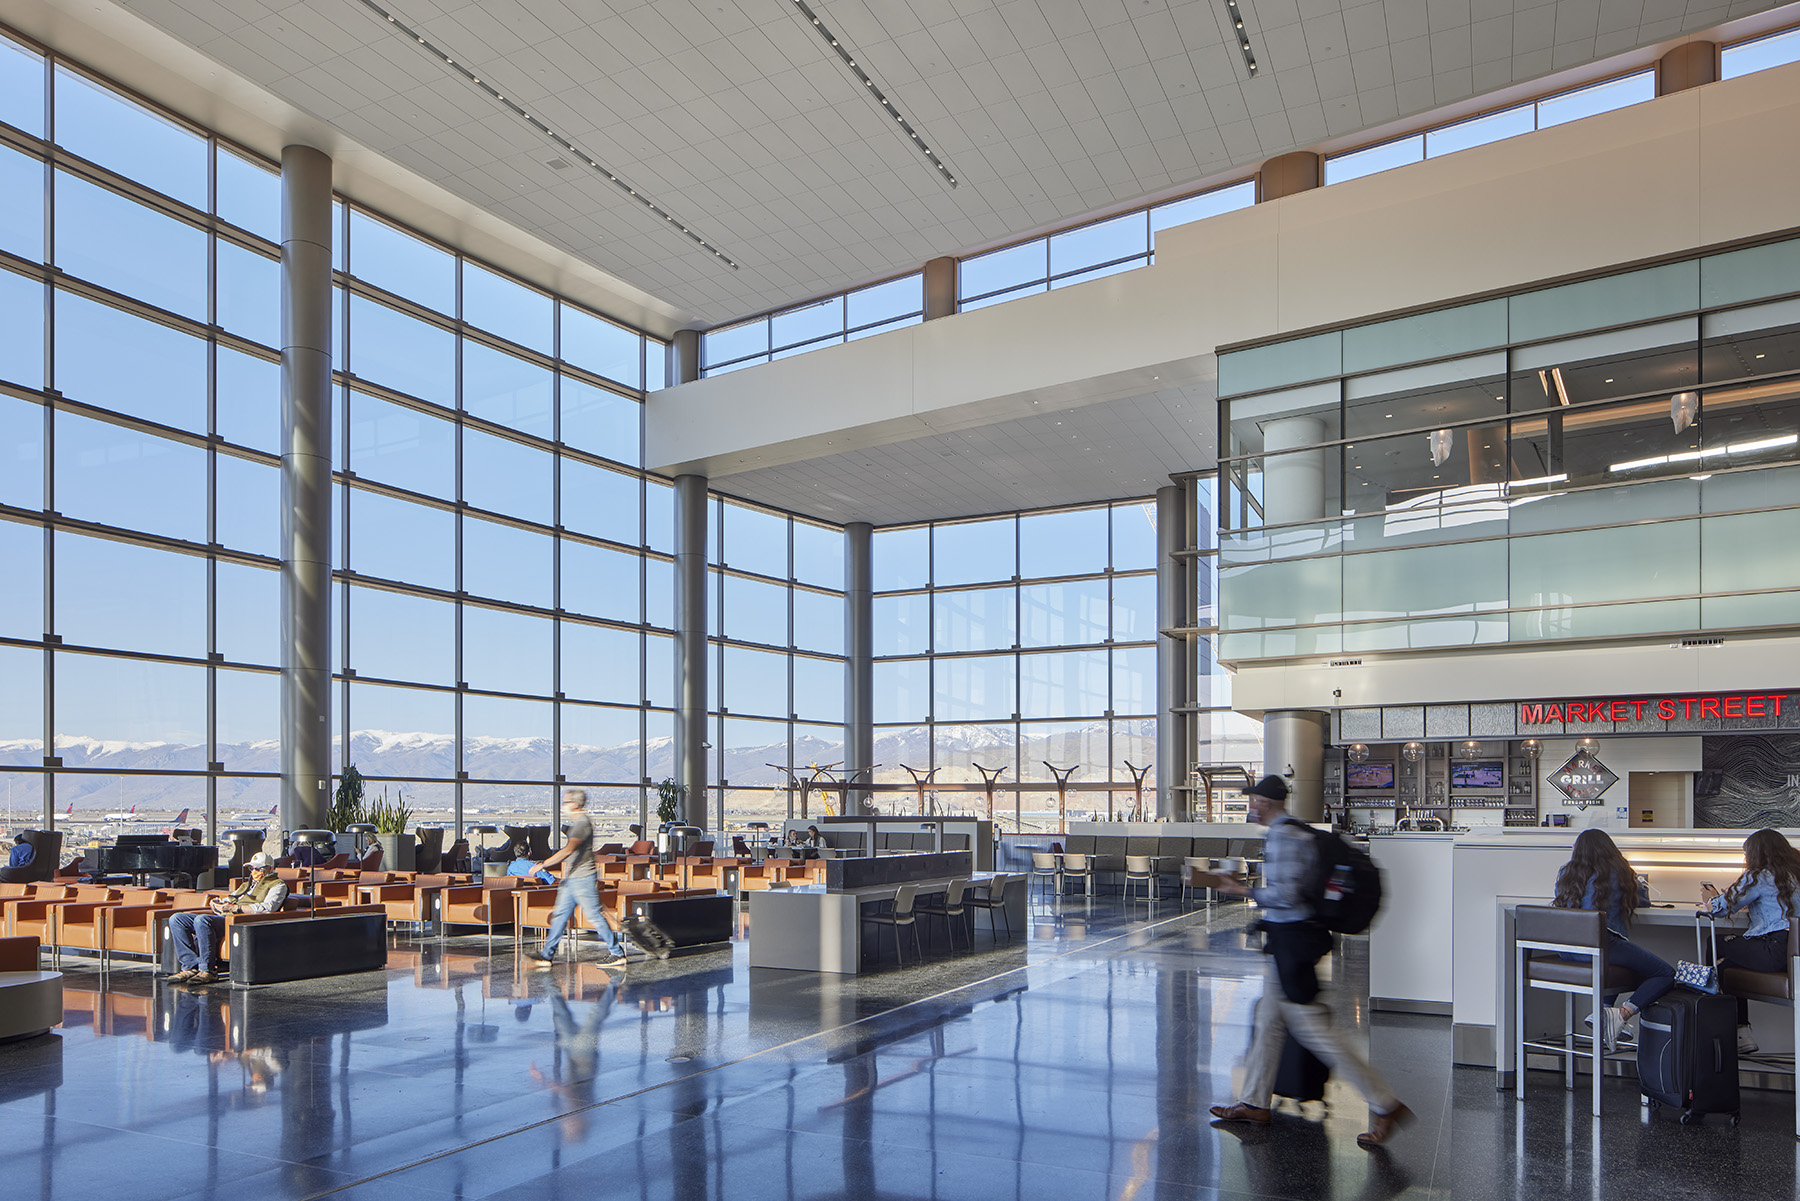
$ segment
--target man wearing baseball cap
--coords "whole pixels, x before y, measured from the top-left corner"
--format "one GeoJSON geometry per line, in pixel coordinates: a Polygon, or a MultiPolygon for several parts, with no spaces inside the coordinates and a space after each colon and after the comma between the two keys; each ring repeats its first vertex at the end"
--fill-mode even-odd
{"type": "Polygon", "coordinates": [[[1273,1088],[1286,1032],[1361,1091],[1372,1112],[1371,1128],[1356,1139],[1367,1150],[1384,1144],[1412,1115],[1380,1075],[1347,1042],[1334,1025],[1329,1008],[1318,998],[1317,961],[1332,949],[1332,934],[1314,919],[1309,892],[1319,853],[1312,832],[1284,809],[1290,791],[1282,778],[1270,775],[1245,790],[1252,816],[1269,830],[1263,848],[1264,883],[1252,889],[1233,879],[1220,877],[1213,884],[1223,894],[1252,897],[1260,907],[1266,963],[1263,995],[1256,1010],[1254,1039],[1239,1101],[1228,1106],[1212,1106],[1211,1113],[1222,1122],[1270,1123],[1273,1088]]]}
{"type": "Polygon", "coordinates": [[[170,982],[200,985],[212,984],[218,977],[211,971],[224,931],[224,915],[232,913],[267,913],[279,910],[287,899],[288,887],[276,874],[273,860],[267,853],[256,853],[247,863],[251,875],[228,894],[210,898],[207,912],[178,912],[169,920],[169,933],[174,944],[178,971],[169,977],[170,982]]]}

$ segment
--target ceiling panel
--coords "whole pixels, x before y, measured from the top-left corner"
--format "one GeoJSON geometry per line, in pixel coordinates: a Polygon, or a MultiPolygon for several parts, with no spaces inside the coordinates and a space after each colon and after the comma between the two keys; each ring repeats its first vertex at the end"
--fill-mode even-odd
{"type": "Polygon", "coordinates": [[[362,0],[130,0],[122,6],[364,144],[482,206],[506,196],[508,218],[710,325],[917,267],[919,262],[1237,168],[1294,149],[1776,5],[1672,3],[1667,0],[1247,0],[1240,8],[1263,70],[1249,79],[1219,0],[808,0],[816,12],[961,180],[953,191],[788,0],[382,0],[381,6],[574,141],[741,264],[732,271],[587,169],[521,170],[567,154],[375,14],[362,0]]]}

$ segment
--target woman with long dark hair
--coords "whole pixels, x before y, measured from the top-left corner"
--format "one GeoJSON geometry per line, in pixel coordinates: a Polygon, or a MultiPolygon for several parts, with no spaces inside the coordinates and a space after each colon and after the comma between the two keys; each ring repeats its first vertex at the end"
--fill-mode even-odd
{"type": "MultiPolygon", "coordinates": [[[[1605,1006],[1597,1017],[1605,1049],[1614,1050],[1622,1033],[1642,1009],[1668,992],[1674,983],[1674,968],[1660,957],[1630,941],[1628,934],[1634,910],[1649,902],[1648,891],[1610,837],[1602,830],[1590,827],[1576,837],[1570,861],[1559,871],[1553,903],[1558,908],[1602,910],[1608,932],[1607,961],[1636,975],[1640,981],[1629,1000],[1605,1006]]],[[[1565,952],[1562,958],[1584,962],[1589,957],[1565,952]]]]}
{"type": "MultiPolygon", "coordinates": [[[[1782,834],[1770,828],[1754,832],[1744,843],[1746,870],[1722,895],[1709,884],[1703,886],[1704,908],[1721,917],[1747,908],[1752,923],[1744,935],[1727,938],[1718,950],[1721,964],[1758,972],[1783,973],[1788,971],[1789,926],[1800,892],[1800,854],[1782,834]]],[[[1749,1023],[1747,999],[1737,998],[1739,1054],[1750,1054],[1759,1049],[1749,1023]]]]}

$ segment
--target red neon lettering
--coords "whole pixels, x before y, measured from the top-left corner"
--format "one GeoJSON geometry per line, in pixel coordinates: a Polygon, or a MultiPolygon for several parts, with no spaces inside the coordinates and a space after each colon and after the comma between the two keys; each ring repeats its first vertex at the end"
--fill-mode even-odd
{"type": "Polygon", "coordinates": [[[1544,706],[1527,704],[1521,706],[1521,720],[1523,724],[1543,724],[1547,720],[1544,715],[1544,706]]]}
{"type": "Polygon", "coordinates": [[[1744,697],[1726,697],[1723,702],[1723,716],[1729,718],[1739,718],[1744,716],[1744,697]]]}
{"type": "Polygon", "coordinates": [[[1676,703],[1673,699],[1665,698],[1658,702],[1658,715],[1661,720],[1673,720],[1676,714],[1676,703]]]}
{"type": "Polygon", "coordinates": [[[1695,698],[1681,698],[1679,702],[1683,710],[1682,715],[1684,720],[1690,719],[1692,715],[1692,708],[1697,702],[1695,698]]]}
{"type": "Polygon", "coordinates": [[[1643,721],[1643,713],[1645,708],[1649,702],[1644,700],[1637,700],[1630,703],[1634,706],[1634,715],[1633,720],[1639,721],[1643,721]]]}
{"type": "Polygon", "coordinates": [[[1543,707],[1544,719],[1547,723],[1560,723],[1566,720],[1559,704],[1551,704],[1543,707]]]}
{"type": "Polygon", "coordinates": [[[1577,701],[1571,701],[1566,704],[1566,720],[1573,722],[1578,721],[1587,721],[1587,703],[1577,701]]]}
{"type": "Polygon", "coordinates": [[[1711,717],[1715,719],[1719,717],[1719,699],[1715,697],[1709,697],[1699,700],[1701,718],[1711,717]]]}
{"type": "Polygon", "coordinates": [[[1764,708],[1764,697],[1758,696],[1753,696],[1746,699],[1745,704],[1746,717],[1761,717],[1765,715],[1764,708]]]}
{"type": "Polygon", "coordinates": [[[1768,699],[1771,703],[1771,711],[1773,716],[1780,717],[1782,705],[1784,698],[1784,694],[1769,694],[1768,699]]]}
{"type": "Polygon", "coordinates": [[[1629,706],[1629,702],[1623,701],[1614,701],[1610,708],[1611,719],[1616,722],[1627,720],[1629,706]]]}

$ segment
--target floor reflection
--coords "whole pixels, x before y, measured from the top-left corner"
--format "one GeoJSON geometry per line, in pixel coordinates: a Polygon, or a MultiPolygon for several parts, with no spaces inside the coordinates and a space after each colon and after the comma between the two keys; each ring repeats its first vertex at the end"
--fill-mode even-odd
{"type": "Polygon", "coordinates": [[[614,1197],[661,1201],[828,1197],[1128,1201],[1263,1197],[1379,1201],[1402,1197],[1615,1198],[1673,1191],[1693,1197],[1794,1194],[1790,1097],[1748,1093],[1743,1127],[1684,1128],[1642,1114],[1629,1081],[1609,1082],[1600,1123],[1546,1076],[1522,1108],[1484,1072],[1451,1070],[1445,1020],[1384,1014],[1368,1029],[1365,952],[1355,939],[1330,967],[1345,1024],[1368,1031],[1372,1054],[1421,1116],[1388,1151],[1369,1155],[1353,1145],[1367,1115],[1352,1093],[1333,1083],[1325,1106],[1281,1115],[1267,1131],[1212,1128],[1205,1107],[1230,1097],[1260,986],[1261,957],[1244,943],[1242,910],[1130,907],[1102,897],[1033,901],[1032,933],[1011,943],[978,938],[976,953],[845,979],[746,968],[743,947],[610,973],[587,961],[541,969],[515,960],[508,941],[396,939],[389,972],[249,990],[171,988],[132,968],[101,976],[69,961],[69,1020],[57,1034],[0,1049],[0,1180],[13,1198],[498,1198],[614,1197]]]}

